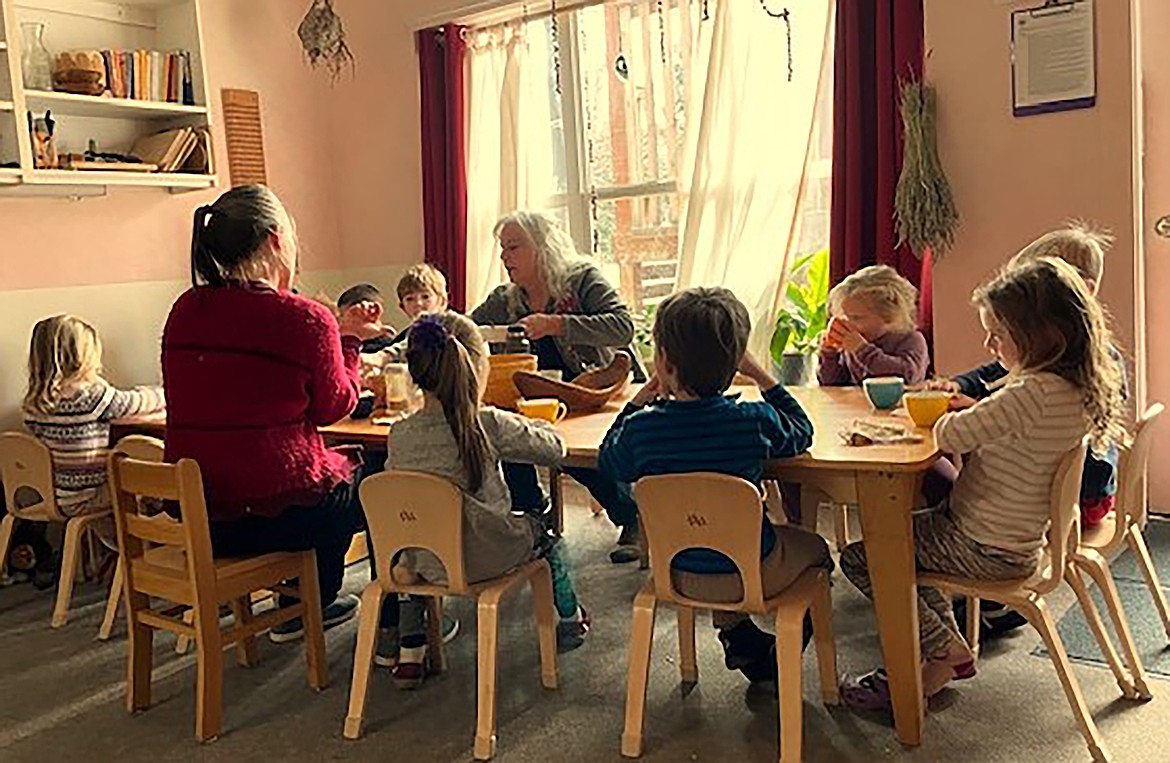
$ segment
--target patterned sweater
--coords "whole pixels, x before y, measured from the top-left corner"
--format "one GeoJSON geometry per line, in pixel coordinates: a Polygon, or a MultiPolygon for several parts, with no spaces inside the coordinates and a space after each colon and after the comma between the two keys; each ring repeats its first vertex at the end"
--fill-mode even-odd
{"type": "Polygon", "coordinates": [[[24,411],[25,423],[30,432],[49,447],[52,455],[57,501],[62,512],[68,516],[109,505],[106,465],[111,419],[161,410],[164,406],[162,389],[155,387],[121,391],[101,379],[58,401],[49,412],[24,411]]]}

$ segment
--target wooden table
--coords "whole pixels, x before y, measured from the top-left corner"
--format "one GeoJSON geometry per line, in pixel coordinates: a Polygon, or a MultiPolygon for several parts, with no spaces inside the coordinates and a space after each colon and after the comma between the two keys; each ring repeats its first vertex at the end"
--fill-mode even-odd
{"type": "MultiPolygon", "coordinates": [[[[870,568],[878,630],[891,690],[896,734],[905,745],[919,745],[922,740],[925,706],[921,681],[912,510],[923,474],[940,455],[930,430],[921,430],[925,441],[915,444],[861,447],[847,447],[837,433],[855,419],[875,417],[859,388],[799,388],[793,390],[813,422],[815,434],[812,449],[799,457],[770,462],[765,476],[822,490],[839,502],[859,503],[862,527],[870,568]]],[[[567,442],[567,466],[595,466],[598,448],[611,423],[632,392],[596,413],[569,417],[556,426],[567,442]]],[[[329,443],[359,443],[374,447],[386,447],[389,425],[347,420],[320,430],[329,443]]],[[[112,427],[114,438],[137,432],[160,436],[166,431],[164,414],[116,420],[112,427]]],[[[559,480],[551,480],[555,498],[559,498],[559,480]]],[[[749,397],[759,395],[753,388],[744,392],[749,397]]]]}

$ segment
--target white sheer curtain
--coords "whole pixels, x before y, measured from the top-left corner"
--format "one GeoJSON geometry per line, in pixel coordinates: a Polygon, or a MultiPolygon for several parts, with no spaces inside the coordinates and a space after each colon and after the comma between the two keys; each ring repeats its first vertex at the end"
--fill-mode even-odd
{"type": "Polygon", "coordinates": [[[800,227],[799,213],[806,174],[814,153],[814,119],[822,72],[831,72],[823,57],[832,55],[833,0],[811,0],[787,5],[791,10],[793,79],[789,82],[785,21],[768,17],[758,3],[744,0],[717,0],[711,3],[712,19],[699,24],[691,69],[684,148],[679,173],[679,187],[683,208],[680,235],[679,286],[718,285],[731,289],[749,309],[753,323],[750,350],[764,359],[775,318],[782,305],[784,279],[800,227]]]}
{"type": "Polygon", "coordinates": [[[519,22],[468,33],[468,113],[467,181],[468,185],[467,254],[467,304],[469,310],[480,304],[489,292],[506,279],[492,231],[499,217],[511,211],[543,206],[553,192],[554,172],[548,80],[548,37],[538,25],[519,22]]]}

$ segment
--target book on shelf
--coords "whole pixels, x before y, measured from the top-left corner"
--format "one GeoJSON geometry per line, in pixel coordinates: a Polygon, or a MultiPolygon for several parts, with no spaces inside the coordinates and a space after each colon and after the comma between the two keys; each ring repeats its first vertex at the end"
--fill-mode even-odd
{"type": "Polygon", "coordinates": [[[206,128],[194,127],[183,127],[141,137],[135,142],[129,153],[143,163],[156,166],[158,172],[169,173],[180,171],[198,173],[208,173],[210,168],[210,157],[209,134],[206,128]]]}
{"type": "Polygon", "coordinates": [[[105,66],[106,88],[110,96],[115,98],[177,103],[195,105],[193,74],[191,58],[189,51],[115,50],[102,50],[101,54],[105,66]]]}

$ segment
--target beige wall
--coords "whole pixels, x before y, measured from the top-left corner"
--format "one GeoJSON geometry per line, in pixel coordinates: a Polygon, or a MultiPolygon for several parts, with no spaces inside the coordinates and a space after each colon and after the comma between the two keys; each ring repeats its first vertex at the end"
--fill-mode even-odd
{"type": "Polygon", "coordinates": [[[953,187],[962,222],[955,247],[935,269],[936,364],[942,372],[960,371],[983,359],[977,315],[966,307],[971,290],[1029,241],[1074,215],[1089,218],[1111,229],[1116,237],[1100,294],[1114,318],[1116,331],[1133,365],[1135,330],[1140,311],[1137,299],[1134,211],[1137,207],[1134,165],[1134,71],[1130,0],[1097,1],[1098,105],[1093,109],[1014,119],[1011,109],[1009,15],[1012,9],[1036,4],[957,0],[926,0],[927,73],[939,92],[939,140],[941,157],[953,187]]]}

